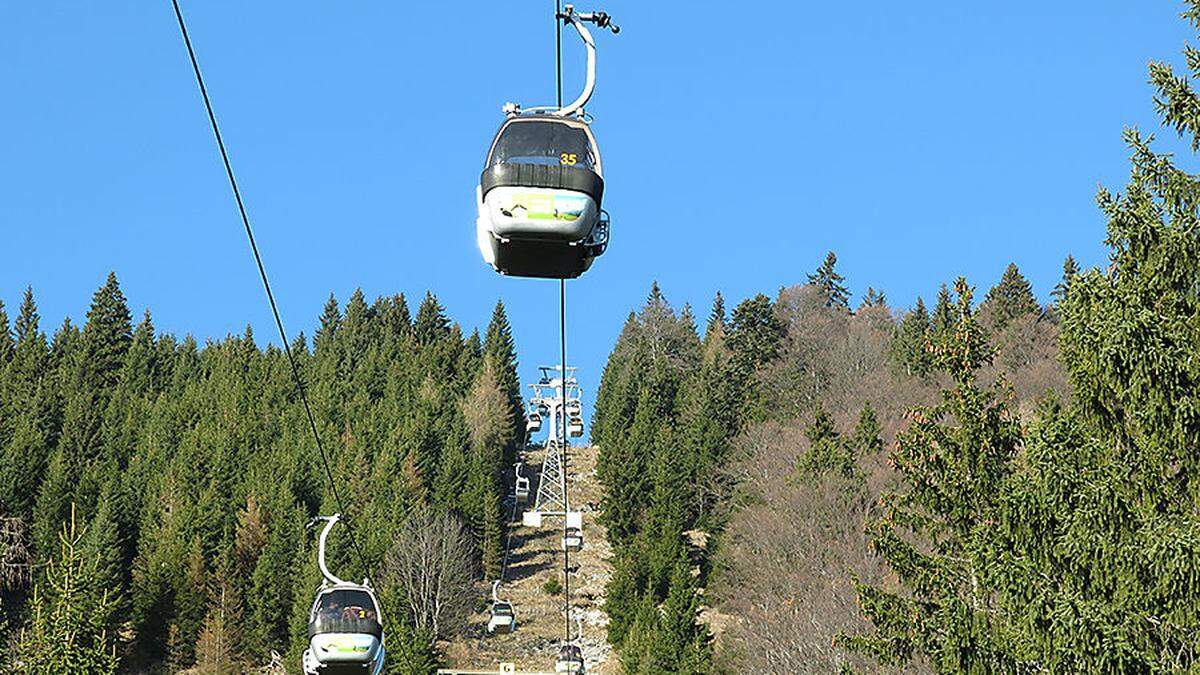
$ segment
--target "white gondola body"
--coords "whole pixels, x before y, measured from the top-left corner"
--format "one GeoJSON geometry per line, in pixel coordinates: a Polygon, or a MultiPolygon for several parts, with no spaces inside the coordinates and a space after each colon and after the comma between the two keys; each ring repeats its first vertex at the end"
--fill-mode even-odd
{"type": "MultiPolygon", "coordinates": [[[[506,606],[507,607],[494,605],[488,623],[487,630],[489,634],[502,633],[509,633],[515,630],[516,624],[515,616],[510,605],[506,606]]],[[[508,603],[500,603],[499,604],[505,605],[508,603]]]]}
{"type": "Polygon", "coordinates": [[[562,546],[565,551],[576,552],[582,549],[583,545],[583,539],[582,530],[575,528],[567,528],[562,539],[562,546]]]}
{"type": "Polygon", "coordinates": [[[303,667],[306,674],[313,675],[367,674],[376,675],[382,672],[384,661],[384,646],[381,640],[372,635],[356,633],[329,633],[314,636],[303,656],[303,667]]]}
{"type": "Polygon", "coordinates": [[[380,621],[379,606],[372,590],[368,587],[354,584],[324,587],[314,602],[309,621],[309,645],[302,657],[302,666],[306,675],[377,675],[383,672],[386,652],[380,621]],[[337,597],[344,600],[346,592],[361,600],[357,609],[351,609],[349,616],[336,616],[335,608],[329,605],[329,599],[337,597]],[[322,615],[331,611],[334,615],[322,615]]]}
{"type": "Polygon", "coordinates": [[[477,211],[476,240],[483,259],[500,273],[523,276],[571,278],[583,273],[604,250],[607,239],[607,220],[602,218],[600,201],[603,183],[598,150],[587,122],[581,118],[566,118],[543,114],[529,115],[512,114],[500,128],[491,147],[483,176],[476,190],[477,211]]]}

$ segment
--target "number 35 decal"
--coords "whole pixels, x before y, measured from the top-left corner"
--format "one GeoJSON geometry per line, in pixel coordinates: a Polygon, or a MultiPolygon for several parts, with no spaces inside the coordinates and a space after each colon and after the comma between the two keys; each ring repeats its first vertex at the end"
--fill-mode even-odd
{"type": "Polygon", "coordinates": [[[577,162],[577,153],[560,153],[560,165],[569,165],[574,166],[577,162]]]}

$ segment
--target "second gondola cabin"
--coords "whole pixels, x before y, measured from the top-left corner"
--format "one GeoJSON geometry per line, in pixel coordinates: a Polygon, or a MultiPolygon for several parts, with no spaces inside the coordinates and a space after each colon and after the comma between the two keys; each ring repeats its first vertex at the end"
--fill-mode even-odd
{"type": "Polygon", "coordinates": [[[602,210],[604,184],[600,154],[589,124],[582,116],[566,117],[547,113],[511,111],[493,140],[477,190],[477,243],[484,258],[497,272],[514,276],[552,278],[574,278],[585,272],[608,245],[608,221],[602,210]]]}

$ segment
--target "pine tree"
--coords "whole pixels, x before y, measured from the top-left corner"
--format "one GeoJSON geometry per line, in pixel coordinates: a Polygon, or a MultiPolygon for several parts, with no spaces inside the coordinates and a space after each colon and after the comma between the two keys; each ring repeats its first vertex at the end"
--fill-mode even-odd
{"type": "Polygon", "coordinates": [[[110,608],[107,590],[95,591],[95,583],[88,570],[91,564],[82,554],[81,545],[84,532],[77,530],[73,516],[60,534],[60,547],[58,555],[48,566],[44,582],[35,589],[29,625],[21,635],[17,646],[16,667],[22,673],[56,675],[60,673],[99,674],[116,672],[115,636],[107,632],[106,626],[110,608]]]}
{"type": "Polygon", "coordinates": [[[707,320],[704,339],[707,345],[716,335],[724,335],[727,327],[727,319],[725,305],[723,297],[719,290],[717,291],[707,320]]]}
{"type": "Polygon", "coordinates": [[[106,388],[114,386],[125,355],[132,341],[132,320],[125,298],[121,290],[115,273],[109,273],[105,285],[95,292],[83,331],[87,367],[96,376],[95,386],[106,388]]]}
{"type": "Polygon", "coordinates": [[[918,296],[913,310],[905,314],[895,335],[891,348],[893,360],[905,374],[912,376],[925,376],[931,368],[931,356],[928,351],[927,345],[932,329],[932,322],[922,298],[918,296]]]}
{"type": "Polygon", "coordinates": [[[431,292],[427,292],[419,308],[415,322],[414,331],[418,342],[422,345],[430,345],[449,337],[450,323],[443,307],[431,292]]]}
{"type": "Polygon", "coordinates": [[[483,347],[487,367],[492,368],[508,401],[511,429],[510,436],[506,441],[505,463],[511,462],[515,448],[523,437],[523,428],[519,428],[518,421],[523,420],[524,408],[518,371],[518,364],[515,346],[505,308],[502,301],[498,300],[494,308],[491,320],[486,331],[483,347]]]}
{"type": "Polygon", "coordinates": [[[870,455],[881,451],[884,446],[880,435],[882,430],[873,407],[868,401],[863,407],[853,433],[851,444],[860,455],[870,455]]]}
{"type": "Polygon", "coordinates": [[[984,305],[996,330],[1002,329],[1015,319],[1038,311],[1039,307],[1033,294],[1031,285],[1019,270],[1015,263],[1009,263],[999,283],[988,292],[984,305]]]}
{"type": "Polygon", "coordinates": [[[9,318],[5,311],[3,301],[0,299],[0,371],[12,359],[15,349],[15,343],[12,332],[10,327],[9,318]]]}
{"type": "Polygon", "coordinates": [[[881,291],[877,291],[873,287],[869,287],[863,298],[860,306],[860,310],[864,308],[887,307],[886,295],[881,291]]]}
{"type": "Polygon", "coordinates": [[[734,361],[744,373],[751,373],[775,358],[781,343],[786,333],[786,327],[776,315],[771,301],[764,294],[759,294],[754,297],[743,301],[734,310],[727,343],[733,354],[734,361]]]}
{"type": "Polygon", "coordinates": [[[1061,304],[1064,300],[1070,285],[1074,278],[1080,274],[1080,268],[1072,255],[1068,254],[1063,264],[1062,280],[1056,285],[1051,294],[1055,300],[1056,305],[1061,304]]]}
{"type": "Polygon", "coordinates": [[[849,291],[844,284],[845,280],[836,270],[837,257],[835,253],[830,250],[822,264],[815,272],[808,275],[808,282],[816,287],[826,307],[849,310],[849,291]]]}
{"type": "Polygon", "coordinates": [[[932,326],[935,331],[940,333],[950,329],[954,322],[954,310],[951,295],[947,285],[943,283],[940,287],[932,317],[932,326]]]}

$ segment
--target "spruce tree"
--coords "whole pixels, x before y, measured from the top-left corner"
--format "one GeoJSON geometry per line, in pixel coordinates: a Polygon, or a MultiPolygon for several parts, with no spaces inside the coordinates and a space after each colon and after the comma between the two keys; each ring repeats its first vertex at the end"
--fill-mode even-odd
{"type": "Polygon", "coordinates": [[[320,353],[332,347],[342,320],[340,309],[336,297],[331,293],[324,306],[317,331],[314,336],[314,351],[320,353]]]}
{"type": "Polygon", "coordinates": [[[856,470],[853,457],[823,406],[818,402],[812,424],[804,431],[809,443],[809,449],[797,460],[797,472],[802,479],[812,479],[831,474],[847,477],[854,476],[856,470]]]}
{"type": "Polygon", "coordinates": [[[946,370],[955,384],[937,405],[917,407],[909,416],[913,423],[899,435],[891,460],[908,484],[908,492],[885,495],[886,514],[868,525],[873,547],[893,569],[908,592],[897,593],[875,586],[859,585],[860,606],[878,632],[843,639],[843,643],[887,663],[906,663],[915,651],[928,657],[936,670],[944,672],[1009,672],[1017,666],[1001,645],[1003,615],[996,606],[998,600],[985,591],[989,572],[981,568],[974,557],[990,523],[997,522],[1001,488],[1020,444],[1020,425],[1008,407],[1004,387],[978,388],[974,374],[991,359],[991,348],[971,309],[971,289],[961,278],[955,286],[958,297],[954,329],[939,337],[934,349],[937,365],[946,370]],[[913,534],[937,544],[928,553],[913,543],[913,534]]]}
{"type": "Polygon", "coordinates": [[[988,292],[984,304],[992,324],[996,330],[1001,330],[1015,319],[1038,311],[1039,307],[1033,294],[1031,285],[1019,270],[1015,263],[1009,263],[999,283],[988,292]]]}
{"type": "Polygon", "coordinates": [[[723,297],[719,290],[717,291],[707,320],[704,339],[707,345],[715,336],[724,334],[727,327],[727,319],[725,305],[723,297]]]}
{"type": "Polygon", "coordinates": [[[873,406],[868,402],[863,407],[853,433],[851,444],[860,455],[870,455],[881,451],[883,447],[881,435],[882,430],[873,406]]]}
{"type": "Polygon", "coordinates": [[[4,366],[12,359],[15,349],[15,343],[8,316],[4,308],[3,300],[0,300],[0,371],[2,371],[4,366]]]}
{"type": "Polygon", "coordinates": [[[110,273],[104,285],[94,294],[92,305],[88,312],[83,334],[88,369],[95,374],[94,387],[107,388],[115,384],[126,353],[132,341],[132,322],[130,312],[115,273],[110,273]]]}
{"type": "Polygon", "coordinates": [[[932,329],[930,317],[922,298],[918,296],[913,310],[905,314],[893,339],[891,350],[893,360],[904,373],[911,376],[925,376],[931,368],[931,356],[926,348],[932,329]]]}
{"type": "Polygon", "coordinates": [[[860,310],[864,308],[885,307],[887,306],[886,296],[882,291],[878,291],[872,287],[868,287],[867,293],[863,297],[862,301],[860,305],[860,310]]]}
{"type": "Polygon", "coordinates": [[[483,350],[487,368],[492,368],[502,390],[507,398],[511,425],[510,437],[506,441],[507,445],[505,457],[506,464],[513,459],[513,451],[524,435],[523,425],[518,423],[523,419],[524,410],[515,344],[503,302],[498,300],[495,306],[484,339],[483,350]]]}
{"type": "Polygon", "coordinates": [[[932,329],[938,332],[943,332],[949,329],[954,323],[954,309],[951,295],[947,285],[943,283],[940,287],[932,317],[932,329]]]}
{"type": "Polygon", "coordinates": [[[1052,295],[1055,300],[1056,305],[1061,304],[1065,298],[1070,285],[1074,278],[1080,274],[1080,268],[1072,255],[1068,254],[1063,264],[1062,278],[1052,291],[1052,295]]]}
{"type": "Polygon", "coordinates": [[[849,292],[844,283],[845,279],[836,270],[837,257],[834,252],[829,251],[823,263],[815,272],[808,275],[808,283],[816,287],[820,296],[823,300],[826,307],[837,309],[849,309],[849,292]]]}
{"type": "Polygon", "coordinates": [[[779,347],[786,334],[786,327],[776,314],[772,303],[765,295],[759,294],[742,302],[734,309],[727,343],[733,354],[734,361],[744,373],[751,373],[777,357],[779,347]]]}
{"type": "Polygon", "coordinates": [[[431,345],[448,337],[450,329],[450,321],[445,315],[445,310],[432,292],[427,292],[419,307],[414,327],[415,336],[421,345],[431,345]]]}
{"type": "Polygon", "coordinates": [[[18,671],[33,674],[57,675],[61,673],[101,674],[118,672],[115,645],[116,636],[106,630],[110,608],[107,588],[97,591],[95,581],[89,572],[92,563],[83,556],[81,543],[85,532],[77,528],[73,516],[61,531],[59,553],[46,569],[45,580],[35,591],[31,607],[31,618],[18,643],[15,664],[18,671]]]}

